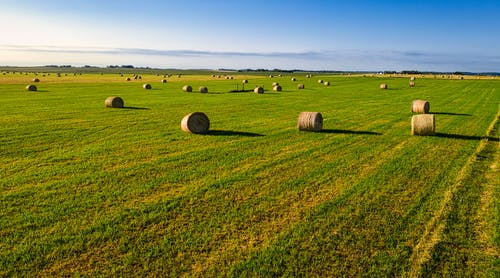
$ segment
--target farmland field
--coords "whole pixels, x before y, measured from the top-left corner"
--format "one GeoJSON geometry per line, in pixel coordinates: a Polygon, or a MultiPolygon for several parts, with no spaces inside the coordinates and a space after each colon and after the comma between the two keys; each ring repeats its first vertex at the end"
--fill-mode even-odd
{"type": "Polygon", "coordinates": [[[266,75],[233,75],[234,79],[212,77],[211,73],[168,77],[165,85],[160,82],[163,76],[144,73],[141,80],[127,81],[116,73],[40,77],[40,83],[32,83],[33,74],[25,75],[9,73],[0,76],[0,276],[244,276],[453,276],[500,276],[500,196],[498,123],[500,107],[500,79],[451,79],[417,78],[415,88],[408,87],[409,78],[331,75],[308,77],[297,74],[271,78],[266,75]],[[428,100],[436,119],[436,136],[410,136],[411,102],[416,99],[428,100]],[[186,114],[202,111],[210,118],[210,132],[206,135],[189,134],[180,130],[180,121],[186,114]],[[322,132],[299,132],[296,118],[303,111],[321,112],[324,119],[322,132]],[[120,96],[126,102],[123,109],[104,108],[104,100],[109,96],[120,96]],[[248,79],[245,90],[264,85],[265,94],[229,91],[242,89],[241,79],[248,79]],[[283,92],[272,92],[272,82],[280,82],[283,92]],[[36,84],[38,92],[28,92],[23,88],[28,84],[36,84]],[[185,84],[193,86],[193,93],[181,92],[185,84]],[[197,93],[197,87],[208,86],[208,94],[197,93]],[[389,90],[379,90],[379,83],[388,83],[389,90]],[[143,83],[151,83],[152,90],[143,90],[143,83]],[[305,90],[297,90],[297,83],[305,83],[305,90]],[[331,82],[329,87],[319,83],[318,79],[331,82]]]}

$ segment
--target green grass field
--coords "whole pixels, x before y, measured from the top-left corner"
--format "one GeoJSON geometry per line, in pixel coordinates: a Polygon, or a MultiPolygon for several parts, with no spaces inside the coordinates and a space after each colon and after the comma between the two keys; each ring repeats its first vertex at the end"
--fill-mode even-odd
{"type": "Polygon", "coordinates": [[[500,276],[500,194],[498,122],[500,107],[500,80],[453,80],[417,78],[415,88],[408,87],[408,78],[345,76],[314,76],[309,79],[300,74],[293,83],[290,75],[278,77],[234,75],[234,80],[212,78],[211,74],[171,76],[166,84],[160,84],[161,76],[144,74],[142,80],[127,82],[117,74],[93,74],[39,77],[38,92],[28,92],[23,89],[34,77],[9,73],[0,77],[0,276],[230,276],[234,277],[315,276],[500,276]],[[436,118],[436,136],[410,136],[411,102],[415,99],[427,99],[436,118]],[[202,110],[211,120],[209,135],[187,134],[180,129],[180,121],[186,114],[202,110]],[[322,133],[298,132],[296,119],[301,111],[320,111],[324,119],[322,133]],[[265,94],[229,92],[241,87],[241,79],[250,79],[245,90],[264,84],[265,94]],[[104,108],[104,100],[109,96],[121,96],[125,102],[125,109],[104,108]],[[279,82],[284,89],[281,93],[271,92],[272,82],[279,82]],[[208,87],[209,94],[195,92],[201,84],[208,87]],[[181,87],[190,84],[195,93],[183,93],[181,87]],[[320,78],[331,83],[329,87],[316,83],[320,78]],[[152,84],[153,90],[143,90],[142,83],[152,84]],[[389,84],[389,90],[378,89],[381,82],[389,84]],[[297,90],[297,83],[305,83],[306,90],[297,90]]]}

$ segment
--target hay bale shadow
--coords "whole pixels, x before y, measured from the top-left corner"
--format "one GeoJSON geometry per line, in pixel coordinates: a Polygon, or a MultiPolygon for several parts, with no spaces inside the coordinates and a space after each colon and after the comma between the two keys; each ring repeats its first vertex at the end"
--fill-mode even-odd
{"type": "Polygon", "coordinates": [[[140,107],[134,107],[128,106],[124,106],[123,109],[138,110],[150,110],[150,108],[140,107]]]}
{"type": "Polygon", "coordinates": [[[436,137],[453,139],[466,140],[472,140],[479,141],[483,139],[487,139],[489,141],[494,142],[498,142],[500,141],[498,137],[486,136],[472,136],[456,134],[438,133],[436,133],[432,136],[436,137]]]}
{"type": "Polygon", "coordinates": [[[324,129],[319,132],[321,133],[340,134],[344,134],[361,135],[382,135],[382,133],[367,131],[358,131],[350,130],[332,129],[324,129]]]}
{"type": "Polygon", "coordinates": [[[254,137],[259,137],[264,136],[264,135],[256,133],[248,132],[237,131],[225,130],[209,130],[207,134],[209,135],[218,136],[235,136],[254,137]]]}
{"type": "Polygon", "coordinates": [[[428,112],[432,114],[442,115],[446,115],[461,116],[473,116],[470,114],[461,113],[445,112],[434,112],[430,111],[432,112],[428,112]]]}

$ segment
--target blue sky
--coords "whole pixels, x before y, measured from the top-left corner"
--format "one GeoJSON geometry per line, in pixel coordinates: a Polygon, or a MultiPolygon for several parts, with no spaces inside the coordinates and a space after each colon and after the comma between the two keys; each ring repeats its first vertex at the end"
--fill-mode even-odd
{"type": "Polygon", "coordinates": [[[324,0],[179,0],[173,1],[133,0],[0,0],[0,65],[27,65],[68,64],[79,66],[87,64],[100,66],[129,64],[165,68],[268,68],[330,70],[410,70],[463,71],[500,71],[500,1],[390,0],[324,0]]]}

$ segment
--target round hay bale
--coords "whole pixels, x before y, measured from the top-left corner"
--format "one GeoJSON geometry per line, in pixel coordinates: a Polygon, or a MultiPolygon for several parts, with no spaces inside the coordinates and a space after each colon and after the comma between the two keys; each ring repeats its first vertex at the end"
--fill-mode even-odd
{"type": "Polygon", "coordinates": [[[208,88],[205,86],[200,86],[199,88],[199,92],[202,93],[208,93],[208,88]]]}
{"type": "Polygon", "coordinates": [[[409,84],[410,87],[415,87],[415,82],[414,81],[410,81],[409,84]]]}
{"type": "Polygon", "coordinates": [[[298,129],[301,131],[311,131],[318,132],[322,130],[323,118],[320,112],[302,112],[299,114],[298,123],[298,129]]]}
{"type": "Polygon", "coordinates": [[[412,103],[411,112],[414,113],[421,113],[428,114],[430,109],[430,104],[428,101],[422,100],[413,100],[412,103]]]}
{"type": "Polygon", "coordinates": [[[116,108],[123,108],[124,106],[124,102],[122,98],[114,96],[109,96],[111,97],[106,98],[105,103],[105,107],[116,108]]]}
{"type": "Polygon", "coordinates": [[[132,78],[128,77],[127,76],[126,81],[131,81],[131,79],[132,78]]]}
{"type": "Polygon", "coordinates": [[[380,89],[384,89],[382,90],[388,89],[388,85],[384,83],[380,84],[380,89]]]}
{"type": "Polygon", "coordinates": [[[330,86],[330,82],[329,81],[325,81],[324,84],[326,86],[330,86]]]}
{"type": "Polygon", "coordinates": [[[318,80],[318,83],[321,83],[319,84],[323,83],[323,80],[319,79],[321,80],[318,80]]]}
{"type": "Polygon", "coordinates": [[[152,88],[151,84],[146,84],[148,83],[144,84],[143,83],[143,88],[147,90],[150,90],[152,88]]]}
{"type": "Polygon", "coordinates": [[[181,129],[186,132],[197,134],[204,134],[208,133],[209,128],[210,124],[209,118],[202,112],[194,112],[187,115],[182,119],[181,124],[181,129]]]}
{"type": "Polygon", "coordinates": [[[412,116],[411,123],[411,135],[434,135],[435,133],[435,115],[433,114],[419,114],[421,115],[416,115],[412,116]]]}
{"type": "Polygon", "coordinates": [[[161,82],[163,83],[167,83],[167,80],[166,79],[162,79],[161,82]]]}
{"type": "Polygon", "coordinates": [[[278,77],[282,77],[282,74],[279,74],[278,77]]]}
{"type": "Polygon", "coordinates": [[[294,78],[291,78],[291,81],[294,82],[296,81],[296,78],[292,77],[294,78]]]}
{"type": "Polygon", "coordinates": [[[273,78],[274,76],[273,75],[269,75],[269,78],[273,78]]]}
{"type": "Polygon", "coordinates": [[[279,85],[277,85],[273,87],[273,91],[280,92],[282,91],[282,87],[279,85]]]}
{"type": "Polygon", "coordinates": [[[242,81],[243,84],[247,84],[248,82],[249,81],[245,79],[243,80],[242,81]]]}
{"type": "Polygon", "coordinates": [[[183,91],[186,92],[192,92],[192,87],[190,85],[186,85],[184,86],[183,87],[183,91]]]}
{"type": "Polygon", "coordinates": [[[254,93],[261,94],[265,93],[264,92],[264,88],[259,86],[254,89],[254,93]]]}
{"type": "Polygon", "coordinates": [[[305,85],[303,84],[298,84],[297,88],[298,86],[298,89],[305,89],[305,85]]]}
{"type": "Polygon", "coordinates": [[[273,86],[277,86],[280,84],[277,82],[273,82],[272,86],[275,87],[273,86]]]}
{"type": "Polygon", "coordinates": [[[415,77],[411,77],[410,80],[411,81],[415,81],[415,77]]]}
{"type": "Polygon", "coordinates": [[[39,82],[41,81],[37,78],[35,78],[31,81],[35,82],[39,82]]]}
{"type": "Polygon", "coordinates": [[[37,91],[37,87],[34,85],[30,85],[32,84],[28,85],[24,88],[28,91],[37,91]]]}

